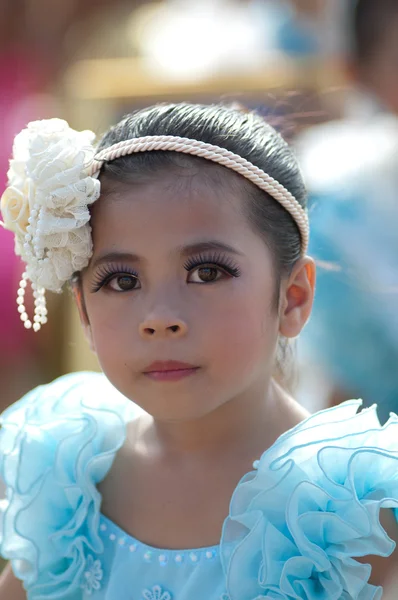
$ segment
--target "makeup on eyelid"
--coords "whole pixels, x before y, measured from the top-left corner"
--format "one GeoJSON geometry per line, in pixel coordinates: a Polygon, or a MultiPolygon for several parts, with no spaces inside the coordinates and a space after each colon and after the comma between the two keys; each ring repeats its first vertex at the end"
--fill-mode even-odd
{"type": "MultiPolygon", "coordinates": [[[[196,269],[217,269],[224,272],[228,277],[240,277],[241,271],[232,258],[221,253],[203,254],[192,257],[186,260],[183,266],[185,270],[191,273],[196,269]]],[[[123,277],[134,279],[139,282],[139,276],[138,272],[130,267],[121,264],[117,265],[100,265],[95,275],[91,290],[93,294],[113,281],[123,277]]],[[[111,289],[117,292],[138,290],[141,288],[135,286],[128,289],[120,290],[111,289]]],[[[214,283],[223,277],[217,279],[205,281],[201,281],[202,284],[209,283],[214,283]]],[[[200,283],[198,282],[188,282],[191,283],[200,283]]]]}

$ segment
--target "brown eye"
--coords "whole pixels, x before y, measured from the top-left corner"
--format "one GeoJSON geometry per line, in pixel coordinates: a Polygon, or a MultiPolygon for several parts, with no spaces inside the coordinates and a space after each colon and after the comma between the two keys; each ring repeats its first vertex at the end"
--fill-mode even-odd
{"type": "Polygon", "coordinates": [[[218,271],[219,270],[214,267],[205,267],[198,269],[198,276],[202,279],[200,280],[205,281],[207,282],[216,280],[218,275],[218,271]]]}
{"type": "Polygon", "coordinates": [[[127,274],[119,275],[115,277],[108,282],[108,285],[112,290],[120,292],[130,291],[134,289],[139,289],[139,281],[137,277],[127,274]]]}
{"type": "Polygon", "coordinates": [[[222,276],[222,272],[219,268],[211,266],[203,266],[198,268],[191,272],[189,281],[192,283],[210,283],[219,280],[222,276]]]}

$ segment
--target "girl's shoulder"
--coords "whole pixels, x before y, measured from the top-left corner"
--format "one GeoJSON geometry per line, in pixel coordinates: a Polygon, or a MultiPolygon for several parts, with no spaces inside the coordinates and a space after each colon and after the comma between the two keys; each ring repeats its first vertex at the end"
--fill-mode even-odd
{"type": "Polygon", "coordinates": [[[393,414],[384,426],[380,425],[375,406],[359,411],[362,401],[352,400],[314,414],[281,436],[261,457],[254,465],[255,469],[241,480],[232,497],[229,515],[224,524],[221,548],[222,558],[228,581],[227,589],[238,589],[241,582],[251,581],[251,593],[241,597],[249,600],[279,590],[284,598],[368,598],[379,597],[375,587],[369,583],[371,568],[369,564],[362,564],[354,559],[371,555],[390,556],[396,545],[380,524],[380,509],[385,508],[398,509],[398,417],[393,414]]]}
{"type": "Polygon", "coordinates": [[[25,422],[45,420],[49,418],[72,416],[93,410],[107,410],[114,406],[119,410],[124,407],[123,414],[128,417],[129,413],[133,413],[138,410],[133,403],[128,400],[115,389],[103,373],[88,372],[76,372],[64,375],[47,384],[41,385],[27,393],[23,398],[13,404],[1,414],[0,422],[3,426],[19,420],[20,425],[25,422]]]}
{"type": "Polygon", "coordinates": [[[66,585],[63,576],[56,575],[67,570],[71,583],[78,575],[83,563],[82,549],[85,544],[99,550],[101,544],[97,531],[101,498],[96,486],[107,474],[118,450],[124,442],[127,422],[133,419],[140,411],[134,404],[118,393],[102,374],[85,372],[67,375],[33,390],[3,413],[0,420],[0,476],[6,487],[6,498],[0,505],[0,554],[11,561],[15,575],[23,581],[27,590],[35,590],[29,597],[35,598],[45,594],[58,593],[66,585]]]}

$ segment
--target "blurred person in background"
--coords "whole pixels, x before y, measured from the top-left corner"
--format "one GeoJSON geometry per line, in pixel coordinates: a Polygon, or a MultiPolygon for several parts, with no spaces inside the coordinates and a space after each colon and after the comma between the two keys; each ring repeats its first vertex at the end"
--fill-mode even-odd
{"type": "MultiPolygon", "coordinates": [[[[13,8],[9,5],[0,26],[0,78],[2,89],[0,100],[0,131],[2,143],[0,149],[0,184],[1,192],[5,189],[9,155],[16,132],[30,120],[45,116],[50,110],[48,95],[40,94],[46,79],[44,62],[38,61],[17,33],[19,18],[17,2],[13,8]]],[[[16,312],[15,286],[21,277],[22,263],[14,256],[14,241],[11,233],[0,227],[0,310],[2,317],[0,324],[0,377],[2,385],[1,403],[0,407],[3,409],[38,381],[43,374],[44,355],[43,340],[34,337],[21,327],[19,316],[16,312]],[[20,364],[24,365],[22,377],[20,364]]],[[[7,7],[3,3],[2,10],[7,7]]]]}
{"type": "Polygon", "coordinates": [[[322,387],[325,378],[333,382],[325,395],[325,404],[334,404],[349,397],[363,396],[365,403],[379,402],[379,417],[385,422],[390,411],[398,412],[398,318],[396,312],[398,293],[398,239],[396,233],[398,213],[398,3],[394,0],[357,0],[350,18],[352,42],[351,58],[348,66],[354,88],[349,95],[345,119],[316,127],[302,135],[297,146],[310,196],[310,215],[312,227],[311,252],[323,267],[319,270],[315,308],[311,322],[303,338],[301,349],[310,371],[309,379],[319,365],[322,370],[322,387]]]}

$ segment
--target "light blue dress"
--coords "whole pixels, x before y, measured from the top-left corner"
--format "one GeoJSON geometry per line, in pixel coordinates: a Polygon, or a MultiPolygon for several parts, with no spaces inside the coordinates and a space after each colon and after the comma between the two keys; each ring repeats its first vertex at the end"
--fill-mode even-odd
{"type": "Polygon", "coordinates": [[[354,558],[374,554],[389,556],[396,546],[379,524],[380,507],[398,507],[398,419],[394,414],[383,428],[379,425],[374,407],[358,412],[361,401],[351,401],[314,415],[280,437],[260,458],[235,489],[218,546],[177,551],[150,547],[131,537],[101,514],[101,497],[96,486],[107,474],[118,450],[124,442],[126,423],[137,416],[138,407],[118,393],[101,374],[82,373],[66,376],[35,390],[4,412],[0,434],[1,474],[7,488],[7,498],[1,503],[1,555],[11,560],[14,572],[24,583],[29,600],[291,600],[372,600],[381,598],[382,590],[369,584],[370,566],[357,562],[354,558]]]}

